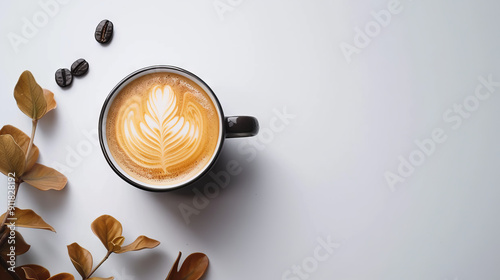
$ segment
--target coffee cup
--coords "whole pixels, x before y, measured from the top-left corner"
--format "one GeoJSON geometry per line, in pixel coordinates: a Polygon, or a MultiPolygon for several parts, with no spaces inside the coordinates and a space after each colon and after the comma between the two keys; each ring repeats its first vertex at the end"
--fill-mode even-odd
{"type": "Polygon", "coordinates": [[[259,125],[256,118],[249,116],[225,116],[221,105],[215,94],[207,84],[193,73],[175,66],[157,65],[137,70],[126,77],[113,88],[104,102],[99,119],[99,140],[104,156],[113,171],[125,181],[141,189],[152,191],[165,191],[177,189],[191,184],[206,174],[213,166],[221,151],[225,138],[232,138],[253,136],[258,133],[259,125]]]}

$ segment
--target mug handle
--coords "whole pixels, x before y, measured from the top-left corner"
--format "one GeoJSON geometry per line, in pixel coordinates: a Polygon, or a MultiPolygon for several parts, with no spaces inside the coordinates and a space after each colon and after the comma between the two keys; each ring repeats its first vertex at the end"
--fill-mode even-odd
{"type": "Polygon", "coordinates": [[[248,137],[257,135],[259,130],[259,125],[258,121],[255,117],[249,116],[229,116],[225,118],[226,138],[248,137]]]}

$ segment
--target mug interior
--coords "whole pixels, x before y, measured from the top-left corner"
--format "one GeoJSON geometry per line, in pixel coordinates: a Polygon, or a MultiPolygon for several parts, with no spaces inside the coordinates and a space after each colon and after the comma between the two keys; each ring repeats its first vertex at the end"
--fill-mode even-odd
{"type": "Polygon", "coordinates": [[[113,88],[105,101],[99,119],[99,139],[102,151],[108,163],[111,167],[122,179],[135,186],[146,190],[155,191],[166,191],[176,189],[188,185],[204,175],[213,165],[219,155],[224,139],[225,126],[223,125],[224,115],[219,101],[209,86],[198,77],[189,71],[174,66],[158,65],[144,68],[136,71],[126,77],[113,88]],[[194,82],[204,90],[210,98],[216,108],[219,119],[219,133],[216,147],[210,159],[204,168],[188,179],[184,181],[174,184],[167,184],[163,185],[146,183],[133,177],[124,170],[121,167],[114,158],[109,148],[106,134],[107,118],[110,106],[123,88],[136,79],[152,73],[171,73],[179,75],[194,82]]]}

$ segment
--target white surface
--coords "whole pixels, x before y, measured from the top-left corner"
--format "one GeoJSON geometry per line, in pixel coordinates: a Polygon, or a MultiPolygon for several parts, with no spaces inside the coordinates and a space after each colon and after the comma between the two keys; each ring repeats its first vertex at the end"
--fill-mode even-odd
{"type": "MultiPolygon", "coordinates": [[[[370,12],[385,9],[390,1],[228,1],[236,6],[219,18],[212,0],[178,1],[69,1],[15,53],[7,35],[12,32],[20,35],[23,22],[42,10],[37,1],[7,1],[0,3],[0,93],[0,123],[15,125],[28,133],[31,122],[17,109],[12,93],[21,71],[30,69],[40,84],[56,93],[58,108],[41,120],[35,141],[41,151],[41,162],[50,166],[67,166],[68,187],[62,192],[42,192],[23,185],[17,204],[22,208],[32,208],[57,229],[57,233],[20,229],[32,248],[21,263],[38,263],[49,268],[53,274],[64,271],[77,274],[66,254],[66,245],[76,242],[92,251],[96,263],[105,253],[89,224],[101,214],[111,214],[122,222],[128,242],[142,233],[163,242],[158,249],[113,256],[98,272],[99,277],[114,275],[117,280],[164,279],[179,250],[185,255],[198,251],[208,254],[211,264],[206,279],[280,279],[294,265],[309,264],[320,239],[329,236],[341,246],[309,273],[309,279],[499,279],[498,252],[500,248],[499,192],[500,136],[499,87],[456,130],[442,115],[476,91],[479,75],[500,81],[498,1],[401,0],[402,11],[348,63],[339,46],[343,42],[353,44],[356,27],[363,28],[373,20],[370,12]],[[153,64],[175,65],[196,73],[215,90],[227,115],[254,115],[261,121],[261,138],[227,140],[214,172],[224,171],[228,162],[237,161],[243,170],[187,224],[179,210],[179,204],[193,205],[193,189],[167,193],[149,193],[128,185],[111,171],[95,141],[90,145],[84,133],[96,130],[101,104],[114,85],[132,71],[153,64]],[[414,140],[428,138],[439,127],[448,137],[422,165],[392,192],[384,177],[385,172],[397,172],[400,155],[406,158],[417,148],[414,140]],[[90,72],[84,78],[76,78],[72,87],[64,91],[54,83],[54,72],[81,57],[90,61],[90,72]],[[110,45],[103,47],[92,38],[96,24],[106,17],[115,23],[115,35],[110,45]],[[295,115],[287,125],[275,126],[276,109],[295,115]],[[67,158],[76,150],[88,151],[74,167],[68,165],[67,158]]],[[[195,186],[199,191],[213,179],[207,178],[195,186]]],[[[1,205],[5,205],[6,193],[0,192],[1,205]]]]}

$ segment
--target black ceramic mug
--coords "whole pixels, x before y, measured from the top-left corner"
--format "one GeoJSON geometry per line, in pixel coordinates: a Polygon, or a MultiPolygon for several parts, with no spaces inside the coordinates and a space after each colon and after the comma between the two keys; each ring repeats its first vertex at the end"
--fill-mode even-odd
{"type": "MultiPolygon", "coordinates": [[[[214,93],[206,83],[191,72],[174,66],[159,65],[144,68],[136,71],[126,77],[113,88],[104,102],[99,119],[99,139],[102,151],[107,161],[116,174],[129,183],[139,188],[152,191],[166,191],[176,189],[190,184],[205,175],[215,163],[221,151],[225,138],[247,137],[256,135],[260,127],[256,118],[249,116],[224,116],[222,106],[214,93]],[[216,125],[206,128],[203,133],[186,121],[183,135],[170,139],[164,139],[161,143],[170,143],[183,148],[175,153],[188,153],[198,140],[187,139],[187,137],[200,137],[207,134],[206,129],[214,129],[210,134],[213,140],[212,152],[205,156],[206,162],[203,166],[199,166],[191,173],[180,178],[175,178],[170,181],[154,180],[156,170],[162,172],[161,168],[147,168],[150,162],[152,167],[158,165],[153,160],[157,158],[161,158],[163,166],[169,165],[171,159],[173,168],[184,164],[177,158],[174,166],[174,158],[168,159],[168,152],[165,156],[154,153],[145,154],[144,150],[152,149],[150,145],[155,145],[155,139],[150,139],[162,131],[161,126],[154,129],[145,126],[149,122],[158,121],[158,117],[145,116],[144,121],[141,125],[130,126],[124,121],[124,132],[127,136],[120,135],[114,132],[114,122],[117,118],[113,103],[125,102],[128,97],[128,88],[135,90],[135,85],[141,83],[141,78],[146,76],[151,77],[149,74],[168,77],[178,77],[205,92],[214,109],[209,112],[217,117],[216,125]],[[122,141],[129,141],[137,152],[131,153],[131,157],[127,159],[127,149],[120,150],[115,152],[118,141],[114,138],[126,139],[122,141]],[[151,144],[137,147],[138,143],[148,143],[151,144]],[[140,163],[136,165],[135,159],[143,159],[140,163]],[[145,140],[138,139],[141,135],[145,140]],[[181,145],[185,142],[185,148],[181,145]],[[141,176],[136,175],[142,172],[141,176]]],[[[155,99],[143,107],[153,112],[157,112],[159,105],[154,103],[154,100],[170,100],[176,96],[171,87],[153,89],[150,94],[150,98],[155,99]]],[[[171,105],[161,103],[165,112],[161,117],[171,113],[172,123],[179,122],[178,110],[166,108],[171,105]]],[[[125,109],[130,111],[122,118],[126,118],[130,115],[139,115],[143,112],[134,104],[125,109]]],[[[196,104],[185,110],[191,109],[196,117],[196,104]]],[[[164,167],[165,173],[172,172],[164,167]]]]}

